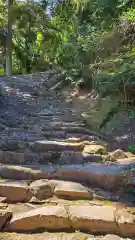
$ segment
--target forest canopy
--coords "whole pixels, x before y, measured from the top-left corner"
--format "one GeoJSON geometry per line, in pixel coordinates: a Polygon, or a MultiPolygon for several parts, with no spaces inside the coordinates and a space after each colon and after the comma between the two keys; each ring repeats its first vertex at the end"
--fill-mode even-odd
{"type": "Polygon", "coordinates": [[[135,58],[135,1],[131,0],[49,0],[29,1],[0,0],[0,8],[1,12],[0,17],[0,75],[6,74],[6,60],[11,60],[10,56],[12,52],[12,74],[20,74],[44,71],[49,68],[56,67],[62,70],[66,71],[71,82],[80,83],[89,87],[96,87],[102,95],[111,94],[117,94],[118,89],[122,89],[135,83],[135,67],[134,69],[135,58]]]}

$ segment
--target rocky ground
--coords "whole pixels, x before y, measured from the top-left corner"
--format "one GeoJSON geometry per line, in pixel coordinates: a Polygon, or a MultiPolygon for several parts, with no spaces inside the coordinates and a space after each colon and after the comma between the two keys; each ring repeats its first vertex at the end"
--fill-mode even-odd
{"type": "Polygon", "coordinates": [[[66,102],[62,94],[62,88],[60,80],[60,74],[54,71],[50,71],[34,76],[20,76],[9,79],[1,79],[0,114],[0,225],[0,240],[35,240],[58,239],[63,240],[67,239],[78,240],[94,239],[113,240],[123,238],[135,238],[135,212],[134,177],[135,155],[117,148],[112,152],[108,151],[107,143],[97,134],[95,134],[87,128],[78,110],[74,108],[72,104],[66,102]]]}

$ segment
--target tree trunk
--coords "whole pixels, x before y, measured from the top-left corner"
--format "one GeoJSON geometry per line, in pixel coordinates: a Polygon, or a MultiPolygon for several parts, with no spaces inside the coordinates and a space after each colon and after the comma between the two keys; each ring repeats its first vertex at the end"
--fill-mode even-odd
{"type": "Polygon", "coordinates": [[[8,77],[12,76],[12,24],[11,13],[11,9],[13,2],[13,0],[8,0],[8,26],[7,31],[8,29],[7,33],[6,46],[6,74],[8,77]]]}

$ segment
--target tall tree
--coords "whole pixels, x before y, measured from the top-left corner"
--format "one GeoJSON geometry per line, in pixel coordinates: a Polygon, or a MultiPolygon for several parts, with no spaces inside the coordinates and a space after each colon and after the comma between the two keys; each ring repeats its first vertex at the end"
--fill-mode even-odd
{"type": "Polygon", "coordinates": [[[6,46],[6,74],[9,78],[12,74],[12,22],[11,11],[13,3],[13,0],[8,0],[8,24],[7,31],[6,46]]]}

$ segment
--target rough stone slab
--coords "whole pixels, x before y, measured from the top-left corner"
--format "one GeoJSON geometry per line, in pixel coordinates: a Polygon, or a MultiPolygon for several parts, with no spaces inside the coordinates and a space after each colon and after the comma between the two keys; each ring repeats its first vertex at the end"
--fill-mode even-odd
{"type": "Polygon", "coordinates": [[[105,235],[102,239],[103,240],[122,240],[124,238],[119,237],[121,236],[110,234],[105,235]]]}
{"type": "Polygon", "coordinates": [[[59,121],[52,122],[52,121],[45,125],[44,126],[43,128],[47,130],[47,127],[51,127],[52,129],[56,129],[56,130],[60,128],[61,127],[85,127],[85,124],[83,123],[78,122],[80,121],[76,122],[72,121],[72,122],[63,121],[59,120],[59,121]]]}
{"type": "Polygon", "coordinates": [[[84,148],[83,153],[86,154],[84,153],[92,154],[96,154],[94,153],[99,154],[106,154],[107,152],[107,148],[106,148],[103,146],[99,144],[94,144],[96,145],[92,144],[90,145],[86,145],[84,148]]]}
{"type": "Polygon", "coordinates": [[[11,212],[14,214],[12,215],[20,213],[27,212],[36,208],[41,207],[40,205],[36,205],[36,207],[34,204],[28,203],[13,203],[15,204],[11,203],[13,204],[8,204],[6,208],[6,211],[11,212]]]}
{"type": "Polygon", "coordinates": [[[69,206],[69,209],[70,223],[73,229],[79,229],[83,231],[86,231],[100,233],[115,233],[119,230],[118,229],[114,220],[114,214],[115,207],[111,206],[81,206],[83,205],[77,206],[79,205],[75,206],[76,205],[72,206],[69,206]]]}
{"type": "Polygon", "coordinates": [[[111,161],[116,161],[118,159],[123,159],[128,158],[127,154],[122,150],[121,149],[117,149],[112,152],[108,153],[108,159],[111,161]]]}
{"type": "Polygon", "coordinates": [[[28,188],[27,184],[20,182],[14,181],[10,182],[12,181],[2,181],[4,182],[0,182],[0,197],[5,197],[7,202],[25,202],[29,201],[32,197],[32,194],[28,188]]]}
{"type": "Polygon", "coordinates": [[[7,151],[0,151],[0,163],[9,164],[11,163],[11,165],[14,161],[14,164],[24,164],[25,162],[24,157],[24,153],[19,153],[7,151]]]}
{"type": "MultiPolygon", "coordinates": [[[[44,126],[42,129],[43,131],[46,130],[50,131],[55,130],[60,131],[58,130],[65,131],[67,133],[72,134],[70,133],[74,134],[73,133],[77,134],[75,133],[86,134],[90,134],[90,131],[87,129],[83,127],[79,126],[53,126],[49,125],[51,126],[44,126]]],[[[55,114],[55,113],[54,112],[52,116],[56,115],[55,114]]],[[[62,113],[59,114],[62,115],[62,113]]],[[[58,115],[58,113],[56,114],[57,115],[58,115]]],[[[72,116],[71,117],[72,119],[72,116]]]]}
{"type": "Polygon", "coordinates": [[[48,128],[47,131],[44,131],[43,134],[44,137],[54,137],[52,138],[57,137],[58,139],[61,138],[65,138],[66,136],[66,132],[62,131],[48,131],[48,128]]]}
{"type": "Polygon", "coordinates": [[[93,197],[93,193],[91,189],[89,189],[81,184],[69,181],[52,180],[48,180],[42,179],[44,180],[39,180],[35,181],[30,184],[29,188],[36,200],[40,200],[40,201],[50,198],[54,195],[59,198],[63,198],[72,200],[73,199],[87,199],[91,200],[93,197]]]}
{"type": "Polygon", "coordinates": [[[59,152],[68,150],[72,151],[83,150],[84,146],[82,144],[76,143],[69,143],[61,141],[50,141],[44,140],[46,141],[37,141],[31,144],[30,147],[33,151],[38,152],[54,151],[58,151],[59,152]]]}
{"type": "Polygon", "coordinates": [[[54,190],[54,193],[57,197],[62,198],[71,199],[69,200],[74,199],[81,199],[79,198],[90,199],[90,201],[93,197],[92,191],[91,191],[86,187],[79,183],[63,181],[59,181],[54,190]]]}
{"type": "Polygon", "coordinates": [[[37,180],[30,184],[29,188],[32,193],[35,198],[36,196],[36,199],[41,200],[42,200],[52,197],[54,192],[54,184],[51,183],[51,181],[45,180],[37,180]]]}
{"type": "Polygon", "coordinates": [[[106,165],[102,164],[102,165],[87,163],[89,164],[79,165],[61,165],[52,176],[55,177],[56,177],[61,180],[74,181],[86,181],[90,183],[91,184],[108,189],[114,188],[117,185],[122,184],[123,177],[125,177],[124,166],[126,165],[113,165],[115,166],[106,165]]]}
{"type": "Polygon", "coordinates": [[[6,197],[0,197],[0,203],[4,203],[8,200],[7,199],[6,197]]]}
{"type": "Polygon", "coordinates": [[[89,183],[106,189],[110,189],[123,184],[123,178],[125,180],[124,181],[128,181],[128,177],[130,176],[130,182],[134,184],[134,177],[132,180],[130,169],[135,167],[135,162],[130,162],[129,164],[127,163],[111,165],[109,164],[97,164],[93,163],[81,164],[76,164],[72,165],[68,164],[62,165],[56,165],[52,164],[52,165],[47,164],[41,165],[42,164],[28,165],[24,165],[24,167],[18,166],[14,166],[0,165],[0,176],[4,178],[10,179],[23,180],[28,180],[49,179],[53,179],[57,178],[58,180],[75,181],[85,181],[89,182],[89,183]]]}
{"type": "Polygon", "coordinates": [[[21,152],[21,153],[10,151],[0,151],[0,163],[7,164],[16,164],[20,165],[22,164],[39,163],[47,163],[49,161],[53,160],[54,158],[53,154],[48,152],[42,153],[29,153],[21,152]]]}
{"type": "Polygon", "coordinates": [[[85,157],[84,159],[81,152],[69,151],[65,151],[61,153],[60,162],[59,160],[60,164],[83,164],[81,163],[85,162],[85,157]]]}
{"type": "Polygon", "coordinates": [[[91,134],[87,134],[75,133],[66,133],[66,137],[69,138],[75,137],[80,139],[82,141],[86,141],[84,140],[91,141],[96,141],[94,140],[99,141],[100,140],[99,137],[96,136],[91,134]]]}
{"type": "Polygon", "coordinates": [[[133,215],[128,212],[123,208],[116,208],[114,215],[115,215],[115,219],[117,223],[120,235],[126,237],[135,237],[135,215],[133,215]]]}
{"type": "Polygon", "coordinates": [[[12,150],[10,151],[22,150],[26,148],[28,144],[26,141],[24,141],[17,139],[12,139],[12,136],[10,139],[9,135],[7,139],[6,138],[1,140],[0,143],[0,149],[5,151],[12,150]]]}
{"type": "MultiPolygon", "coordinates": [[[[95,205],[91,206],[87,204],[68,205],[64,205],[50,206],[50,205],[31,210],[26,212],[22,212],[14,215],[10,221],[6,226],[7,232],[24,232],[28,231],[33,232],[37,232],[40,230],[46,231],[45,230],[61,231],[63,229],[67,231],[71,228],[75,230],[85,231],[90,233],[103,234],[108,233],[106,234],[117,234],[123,237],[135,237],[135,223],[134,221],[135,217],[125,211],[127,215],[126,216],[123,209],[121,215],[119,219],[115,218],[115,213],[116,209],[115,206],[104,206],[106,205],[99,206],[95,205]]],[[[113,240],[112,235],[109,235],[110,239],[113,240]]],[[[114,239],[118,239],[116,235],[114,239]]]]}
{"type": "Polygon", "coordinates": [[[5,211],[3,210],[4,211],[0,210],[0,230],[1,232],[7,220],[9,220],[12,216],[12,212],[5,211]]]}
{"type": "MultiPolygon", "coordinates": [[[[3,240],[88,240],[88,237],[90,237],[90,240],[96,240],[97,238],[93,236],[83,233],[79,232],[73,233],[68,233],[62,232],[60,233],[46,233],[30,234],[26,234],[10,233],[0,233],[0,239],[3,240]]],[[[112,240],[114,239],[109,239],[112,240]]],[[[109,240],[108,238],[107,240],[109,240]]]]}
{"type": "Polygon", "coordinates": [[[52,177],[52,173],[56,171],[56,166],[48,165],[44,165],[44,168],[41,164],[41,168],[40,165],[24,165],[24,167],[22,166],[16,166],[0,165],[0,176],[7,179],[18,180],[33,180],[44,179],[48,179],[51,175],[52,177]]]}
{"type": "Polygon", "coordinates": [[[102,163],[103,162],[103,158],[102,158],[101,154],[90,154],[82,152],[83,162],[85,163],[89,162],[102,163]]]}
{"type": "Polygon", "coordinates": [[[32,210],[28,212],[18,214],[14,215],[9,224],[7,228],[7,231],[18,232],[33,231],[42,229],[55,230],[69,229],[70,227],[68,216],[67,212],[65,208],[61,206],[47,206],[32,210]]]}

